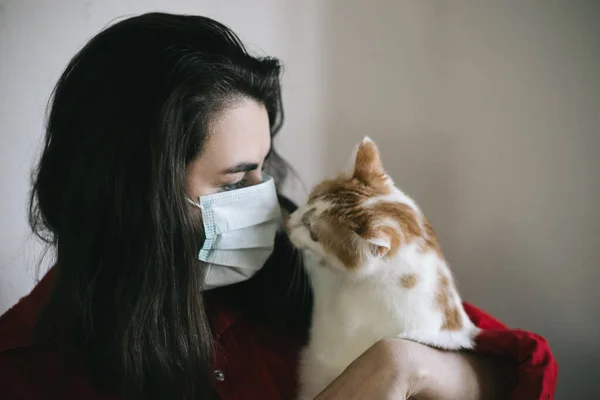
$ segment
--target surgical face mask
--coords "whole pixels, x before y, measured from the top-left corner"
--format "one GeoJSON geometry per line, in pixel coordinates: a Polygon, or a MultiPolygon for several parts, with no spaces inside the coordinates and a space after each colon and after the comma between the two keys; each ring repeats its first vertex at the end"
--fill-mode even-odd
{"type": "Polygon", "coordinates": [[[201,209],[205,234],[205,241],[199,253],[199,259],[207,264],[207,268],[203,288],[209,289],[237,283],[248,279],[261,269],[273,251],[275,237],[280,225],[281,212],[273,179],[264,175],[264,181],[259,184],[227,192],[219,193],[200,197],[198,203],[189,201],[201,209]]]}

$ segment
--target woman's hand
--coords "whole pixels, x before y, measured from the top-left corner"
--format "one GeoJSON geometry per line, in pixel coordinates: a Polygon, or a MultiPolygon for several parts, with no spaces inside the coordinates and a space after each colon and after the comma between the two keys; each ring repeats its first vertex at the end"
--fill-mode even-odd
{"type": "Polygon", "coordinates": [[[501,363],[483,359],[475,355],[462,352],[449,352],[437,350],[415,342],[399,339],[385,339],[376,343],[358,358],[315,399],[318,400],[351,400],[355,399],[400,400],[415,398],[422,400],[450,400],[501,399],[506,398],[509,386],[506,381],[501,363]]]}

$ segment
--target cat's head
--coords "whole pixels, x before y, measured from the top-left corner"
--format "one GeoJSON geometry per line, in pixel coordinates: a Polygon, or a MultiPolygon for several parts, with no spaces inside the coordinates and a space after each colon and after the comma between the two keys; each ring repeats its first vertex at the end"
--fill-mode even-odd
{"type": "Polygon", "coordinates": [[[384,169],[377,147],[371,139],[365,138],[357,147],[350,170],[333,179],[326,180],[315,186],[309,196],[308,202],[293,213],[286,223],[291,242],[300,249],[309,249],[319,258],[326,261],[327,265],[337,270],[355,273],[362,275],[376,272],[378,268],[385,268],[388,261],[408,250],[426,252],[430,250],[439,251],[433,232],[415,202],[397,188],[384,169]]]}

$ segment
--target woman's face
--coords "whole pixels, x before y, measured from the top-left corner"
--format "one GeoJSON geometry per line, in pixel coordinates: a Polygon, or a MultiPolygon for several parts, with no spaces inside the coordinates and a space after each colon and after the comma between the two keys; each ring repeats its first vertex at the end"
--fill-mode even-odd
{"type": "Polygon", "coordinates": [[[197,201],[198,197],[219,192],[232,190],[262,182],[262,170],[264,161],[270,149],[271,143],[269,121],[267,111],[263,104],[251,99],[245,99],[219,113],[209,126],[208,137],[200,156],[190,163],[186,173],[186,191],[189,197],[197,201]]]}

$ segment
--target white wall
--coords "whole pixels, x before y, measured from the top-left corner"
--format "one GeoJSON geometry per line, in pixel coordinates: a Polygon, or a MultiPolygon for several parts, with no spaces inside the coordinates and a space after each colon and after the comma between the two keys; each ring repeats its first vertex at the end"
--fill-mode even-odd
{"type": "Polygon", "coordinates": [[[122,0],[86,1],[0,0],[0,217],[0,313],[32,288],[38,247],[28,237],[25,215],[29,173],[42,134],[45,103],[57,78],[70,57],[94,34],[116,17],[154,10],[202,14],[214,17],[234,28],[252,47],[282,58],[285,64],[284,93],[287,120],[278,146],[309,185],[342,166],[356,140],[367,133],[379,143],[393,178],[422,205],[438,231],[465,298],[486,309],[513,326],[534,330],[548,338],[561,365],[558,399],[600,397],[598,386],[600,356],[598,294],[600,247],[600,215],[596,209],[600,201],[600,26],[600,5],[593,1],[434,1],[277,1],[122,0]]]}
{"type": "Polygon", "coordinates": [[[0,311],[3,312],[32,287],[37,265],[40,248],[30,236],[26,221],[26,205],[29,187],[29,172],[39,149],[44,127],[45,106],[55,83],[69,60],[89,39],[109,23],[120,17],[151,11],[203,14],[217,19],[234,28],[250,47],[263,54],[276,55],[286,60],[285,99],[289,110],[285,137],[280,140],[282,148],[298,150],[290,155],[289,160],[301,168],[303,177],[313,182],[316,171],[321,170],[319,161],[307,163],[302,154],[318,154],[310,150],[321,135],[313,116],[319,114],[319,80],[318,57],[306,57],[320,54],[320,45],[315,17],[319,14],[316,0],[304,1],[299,8],[276,0],[246,1],[188,1],[112,0],[93,1],[73,0],[48,1],[40,0],[0,0],[0,183],[3,194],[0,198],[0,311]]]}

